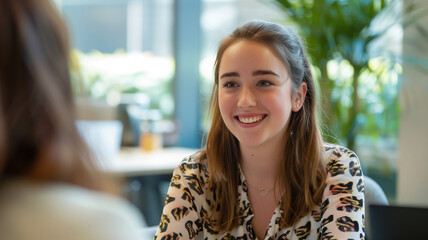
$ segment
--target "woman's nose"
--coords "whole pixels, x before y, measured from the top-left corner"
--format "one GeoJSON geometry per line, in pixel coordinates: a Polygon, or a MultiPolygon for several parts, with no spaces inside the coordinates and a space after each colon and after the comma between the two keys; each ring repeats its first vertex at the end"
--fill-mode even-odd
{"type": "Polygon", "coordinates": [[[244,87],[240,92],[238,104],[238,107],[251,107],[256,105],[256,99],[254,95],[251,90],[247,87],[244,87]]]}

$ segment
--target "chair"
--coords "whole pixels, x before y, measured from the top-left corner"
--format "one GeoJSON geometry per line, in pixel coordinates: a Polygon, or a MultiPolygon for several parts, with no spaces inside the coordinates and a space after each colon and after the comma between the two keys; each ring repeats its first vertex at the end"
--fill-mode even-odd
{"type": "Polygon", "coordinates": [[[378,183],[371,178],[367,176],[364,176],[365,198],[365,227],[367,238],[368,240],[371,235],[370,224],[370,219],[369,206],[373,204],[384,205],[389,205],[388,201],[385,194],[383,190],[378,183]]]}

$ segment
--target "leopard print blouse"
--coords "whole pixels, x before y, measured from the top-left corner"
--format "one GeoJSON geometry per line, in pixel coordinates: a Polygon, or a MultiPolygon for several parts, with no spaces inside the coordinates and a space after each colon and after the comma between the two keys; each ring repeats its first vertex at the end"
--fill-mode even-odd
{"type": "MultiPolygon", "coordinates": [[[[303,217],[293,227],[281,228],[279,224],[280,214],[279,205],[275,210],[265,235],[264,239],[294,239],[298,240],[309,239],[365,239],[364,220],[364,187],[362,173],[357,155],[348,149],[334,145],[325,145],[326,155],[326,168],[328,172],[325,188],[321,204],[313,209],[308,215],[303,217]]],[[[247,188],[245,178],[241,171],[238,189],[241,211],[243,218],[240,225],[231,232],[216,232],[212,227],[209,220],[211,202],[205,198],[208,185],[209,172],[206,161],[199,161],[196,155],[184,159],[178,168],[174,171],[166,199],[160,225],[154,238],[159,240],[170,239],[257,239],[251,224],[253,213],[247,194],[247,188]]]]}

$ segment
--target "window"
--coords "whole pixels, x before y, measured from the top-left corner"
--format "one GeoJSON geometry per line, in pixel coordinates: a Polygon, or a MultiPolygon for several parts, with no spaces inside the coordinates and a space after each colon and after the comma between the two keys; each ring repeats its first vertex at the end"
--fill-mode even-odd
{"type": "Polygon", "coordinates": [[[174,0],[63,0],[56,1],[68,25],[72,41],[72,83],[78,106],[91,106],[104,106],[102,111],[78,111],[79,118],[87,119],[120,118],[124,124],[124,134],[122,143],[126,145],[138,144],[140,127],[139,122],[143,118],[163,119],[172,120],[174,112],[173,82],[174,74],[173,39],[174,0]],[[109,115],[104,112],[110,107],[113,113],[109,115]],[[133,111],[128,110],[130,105],[134,106],[133,111]],[[137,117],[137,121],[131,120],[133,116],[137,117]],[[141,110],[135,112],[135,106],[141,110]]]}
{"type": "Polygon", "coordinates": [[[142,93],[148,96],[150,107],[160,109],[164,116],[171,119],[174,109],[174,105],[172,93],[172,83],[174,72],[173,49],[173,0],[61,0],[59,4],[70,29],[74,54],[75,65],[81,74],[79,83],[75,85],[76,94],[87,95],[99,99],[107,99],[110,104],[117,105],[128,96],[127,93],[142,93]]]}

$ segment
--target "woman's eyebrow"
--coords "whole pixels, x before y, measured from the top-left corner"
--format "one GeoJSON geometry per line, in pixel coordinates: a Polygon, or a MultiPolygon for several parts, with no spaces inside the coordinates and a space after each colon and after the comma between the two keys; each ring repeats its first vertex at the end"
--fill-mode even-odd
{"type": "Polygon", "coordinates": [[[221,78],[230,77],[238,77],[240,76],[239,73],[235,72],[227,72],[229,73],[225,73],[220,76],[220,80],[221,78]]]}
{"type": "Polygon", "coordinates": [[[253,72],[253,76],[266,75],[273,75],[279,77],[280,77],[279,74],[276,73],[272,71],[268,70],[257,70],[253,72]]]}
{"type": "MultiPolygon", "coordinates": [[[[253,76],[268,75],[273,75],[279,77],[280,77],[279,74],[276,73],[270,70],[257,70],[252,73],[253,76]]],[[[221,78],[230,77],[238,77],[240,76],[239,73],[235,72],[227,72],[229,73],[225,73],[220,76],[220,80],[221,78]]]]}

